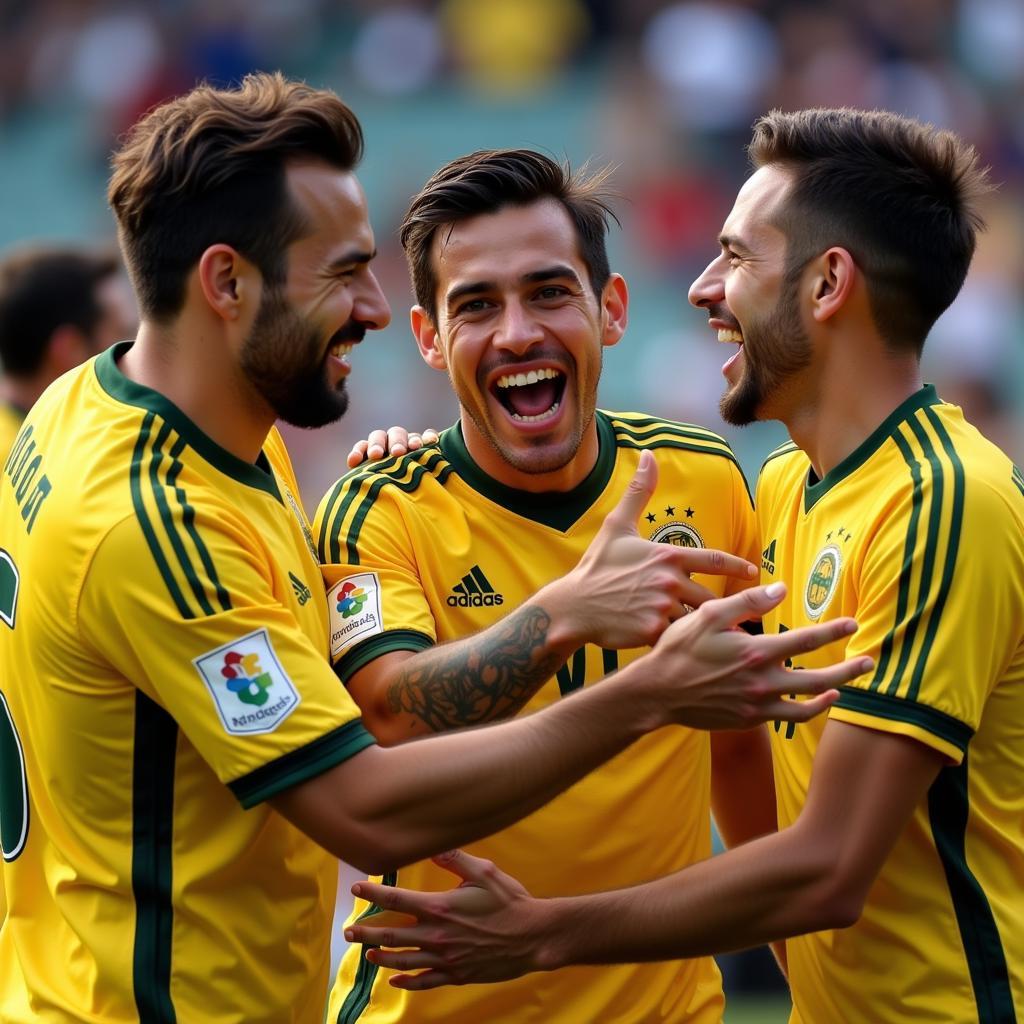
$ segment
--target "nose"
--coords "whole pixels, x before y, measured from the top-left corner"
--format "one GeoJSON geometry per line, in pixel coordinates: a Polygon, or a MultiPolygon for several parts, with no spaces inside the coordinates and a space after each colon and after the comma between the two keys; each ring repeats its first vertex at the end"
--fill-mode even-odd
{"type": "Polygon", "coordinates": [[[704,308],[724,301],[724,277],[722,273],[724,256],[720,255],[712,261],[692,284],[688,292],[688,301],[696,307],[704,308]]]}
{"type": "Polygon", "coordinates": [[[366,286],[358,297],[353,308],[353,318],[372,330],[386,328],[391,321],[391,313],[390,306],[375,276],[372,271],[368,271],[366,277],[366,286]]]}
{"type": "Polygon", "coordinates": [[[532,346],[542,341],[544,336],[542,327],[526,306],[518,299],[512,299],[507,302],[502,310],[499,323],[493,338],[494,347],[522,355],[532,346]]]}

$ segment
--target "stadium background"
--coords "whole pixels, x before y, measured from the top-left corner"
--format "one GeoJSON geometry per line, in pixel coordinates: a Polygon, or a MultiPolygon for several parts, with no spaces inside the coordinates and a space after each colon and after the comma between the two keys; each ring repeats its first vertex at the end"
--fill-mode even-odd
{"type": "MultiPolygon", "coordinates": [[[[746,171],[743,149],[752,120],[767,108],[844,105],[891,108],[955,129],[978,146],[1001,188],[987,203],[988,228],[964,292],[935,328],[927,347],[926,377],[1021,464],[1024,451],[1024,6],[1019,0],[690,0],[473,0],[332,2],[328,0],[4,0],[0,5],[0,247],[27,240],[111,241],[114,227],[103,198],[107,157],[113,142],[147,107],[201,79],[228,84],[252,69],[276,69],[338,91],[364,121],[368,153],[361,169],[379,244],[378,274],[395,312],[391,328],[368,338],[352,355],[351,410],[342,423],[315,433],[287,432],[309,511],[342,469],[350,443],[375,425],[446,426],[454,419],[447,382],[420,363],[407,328],[408,282],[395,230],[409,197],[441,162],[479,147],[530,146],[579,163],[615,164],[622,228],[611,231],[612,263],[629,281],[632,299],[628,337],[606,355],[601,404],[699,422],[726,434],[752,480],[762,457],[783,438],[776,424],[735,430],[720,423],[716,408],[725,354],[686,299],[686,286],[715,253],[717,230],[746,171]]],[[[762,956],[724,959],[730,992],[762,992],[726,1014],[736,1024],[785,1020],[784,1004],[767,990],[778,987],[762,956]]]]}

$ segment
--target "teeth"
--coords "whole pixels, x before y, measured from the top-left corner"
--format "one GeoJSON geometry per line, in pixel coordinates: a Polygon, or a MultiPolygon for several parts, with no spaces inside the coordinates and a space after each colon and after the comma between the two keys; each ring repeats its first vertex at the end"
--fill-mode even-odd
{"type": "Polygon", "coordinates": [[[743,337],[740,331],[733,329],[720,329],[717,333],[717,338],[719,342],[737,343],[742,345],[743,341],[743,337]]]}
{"type": "Polygon", "coordinates": [[[511,415],[516,420],[522,422],[535,422],[550,417],[559,407],[560,403],[556,401],[547,411],[541,414],[524,416],[513,412],[511,415]]]}
{"type": "Polygon", "coordinates": [[[561,371],[551,368],[544,368],[537,370],[532,370],[525,374],[523,373],[504,375],[496,382],[499,388],[519,387],[537,383],[542,380],[551,379],[561,376],[561,371]]]}
{"type": "Polygon", "coordinates": [[[340,343],[331,347],[330,352],[335,358],[342,358],[348,355],[354,347],[354,343],[340,343]]]}

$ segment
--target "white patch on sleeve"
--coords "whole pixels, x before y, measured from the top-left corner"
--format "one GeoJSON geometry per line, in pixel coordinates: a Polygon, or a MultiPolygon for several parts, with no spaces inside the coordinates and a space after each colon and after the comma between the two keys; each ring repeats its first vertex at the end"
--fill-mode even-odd
{"type": "Polygon", "coordinates": [[[265,629],[260,629],[194,659],[193,664],[208,687],[225,730],[232,734],[266,733],[275,730],[300,703],[301,697],[280,662],[265,629]]]}
{"type": "Polygon", "coordinates": [[[328,601],[331,634],[330,647],[332,661],[363,639],[384,632],[380,602],[380,581],[377,573],[369,572],[350,576],[336,583],[328,592],[328,601]]]}

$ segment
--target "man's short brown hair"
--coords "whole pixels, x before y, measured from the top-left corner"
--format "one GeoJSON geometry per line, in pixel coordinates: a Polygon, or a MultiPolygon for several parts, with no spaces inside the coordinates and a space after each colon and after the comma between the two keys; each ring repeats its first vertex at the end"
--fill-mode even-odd
{"type": "Polygon", "coordinates": [[[286,191],[285,172],[287,160],[305,157],[319,158],[343,170],[352,170],[360,160],[363,147],[362,129],[354,113],[332,92],[285,79],[280,73],[248,75],[238,89],[217,89],[205,84],[152,110],[133,127],[114,157],[107,197],[117,219],[124,258],[136,290],[142,317],[164,323],[175,316],[183,304],[186,279],[206,248],[216,243],[226,243],[253,262],[271,285],[282,283],[286,274],[285,249],[307,229],[286,191]]]}

